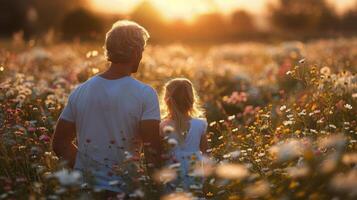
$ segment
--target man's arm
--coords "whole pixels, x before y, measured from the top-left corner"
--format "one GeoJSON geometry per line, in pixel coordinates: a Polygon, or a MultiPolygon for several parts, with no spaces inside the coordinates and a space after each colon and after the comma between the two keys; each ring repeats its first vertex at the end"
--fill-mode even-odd
{"type": "Polygon", "coordinates": [[[139,133],[142,140],[144,144],[144,150],[145,158],[149,164],[153,164],[149,168],[154,168],[159,169],[157,168],[161,167],[162,161],[161,157],[162,151],[162,145],[161,138],[159,134],[159,130],[160,122],[159,120],[144,120],[140,122],[139,127],[139,133]]]}
{"type": "Polygon", "coordinates": [[[52,147],[57,156],[68,162],[69,167],[73,168],[74,166],[76,156],[77,152],[77,149],[72,142],[76,136],[76,132],[75,123],[63,119],[59,119],[56,126],[54,136],[53,134],[52,141],[52,147]]]}

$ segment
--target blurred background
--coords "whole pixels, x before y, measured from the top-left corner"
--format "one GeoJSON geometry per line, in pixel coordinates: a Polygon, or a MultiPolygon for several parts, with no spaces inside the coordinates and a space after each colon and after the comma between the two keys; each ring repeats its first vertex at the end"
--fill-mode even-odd
{"type": "Polygon", "coordinates": [[[173,42],[194,43],[213,43],[243,41],[264,41],[269,42],[289,40],[306,40],[318,38],[353,37],[357,32],[357,0],[74,0],[0,0],[0,35],[2,40],[13,37],[21,37],[27,40],[49,39],[51,40],[102,41],[105,33],[116,20],[123,19],[131,19],[141,24],[148,29],[151,34],[151,43],[169,43],[173,42]]]}

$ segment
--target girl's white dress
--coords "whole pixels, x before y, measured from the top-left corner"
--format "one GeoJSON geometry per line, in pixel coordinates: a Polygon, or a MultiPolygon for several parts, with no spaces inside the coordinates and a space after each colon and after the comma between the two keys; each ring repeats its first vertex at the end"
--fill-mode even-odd
{"type": "MultiPolygon", "coordinates": [[[[178,142],[170,151],[171,158],[169,159],[168,164],[171,165],[179,163],[178,172],[178,176],[176,180],[168,184],[169,189],[173,190],[179,187],[185,190],[189,190],[190,186],[202,184],[203,180],[201,177],[190,176],[190,172],[194,165],[202,166],[202,161],[203,157],[200,148],[201,136],[206,133],[207,127],[207,122],[205,119],[193,118],[190,121],[190,127],[185,137],[185,141],[181,144],[178,142]]],[[[179,141],[175,133],[170,133],[168,136],[169,140],[171,138],[179,141]]]]}

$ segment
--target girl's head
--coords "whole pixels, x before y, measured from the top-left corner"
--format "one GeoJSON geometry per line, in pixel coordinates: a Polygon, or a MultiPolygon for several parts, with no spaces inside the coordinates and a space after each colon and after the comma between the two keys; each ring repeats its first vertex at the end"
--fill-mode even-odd
{"type": "Polygon", "coordinates": [[[191,81],[185,78],[175,78],[166,83],[164,87],[163,96],[163,113],[166,118],[170,118],[174,120],[181,120],[188,117],[203,117],[204,113],[199,104],[199,100],[195,90],[191,81]]]}

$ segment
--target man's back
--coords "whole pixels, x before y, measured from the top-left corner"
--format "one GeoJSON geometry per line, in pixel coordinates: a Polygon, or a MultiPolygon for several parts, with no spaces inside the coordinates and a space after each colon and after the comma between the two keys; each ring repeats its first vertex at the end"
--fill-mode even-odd
{"type": "Polygon", "coordinates": [[[108,190],[121,191],[117,188],[109,185],[109,181],[114,180],[120,180],[120,177],[115,176],[114,168],[122,163],[126,157],[135,154],[135,150],[139,150],[139,146],[133,141],[137,138],[139,122],[145,120],[160,120],[160,115],[158,99],[155,90],[149,86],[138,81],[129,76],[113,80],[106,79],[99,76],[95,76],[82,84],[70,95],[68,103],[60,118],[64,119],[68,121],[75,122],[77,133],[78,151],[75,164],[75,168],[83,171],[88,171],[95,176],[98,186],[108,190]]]}

